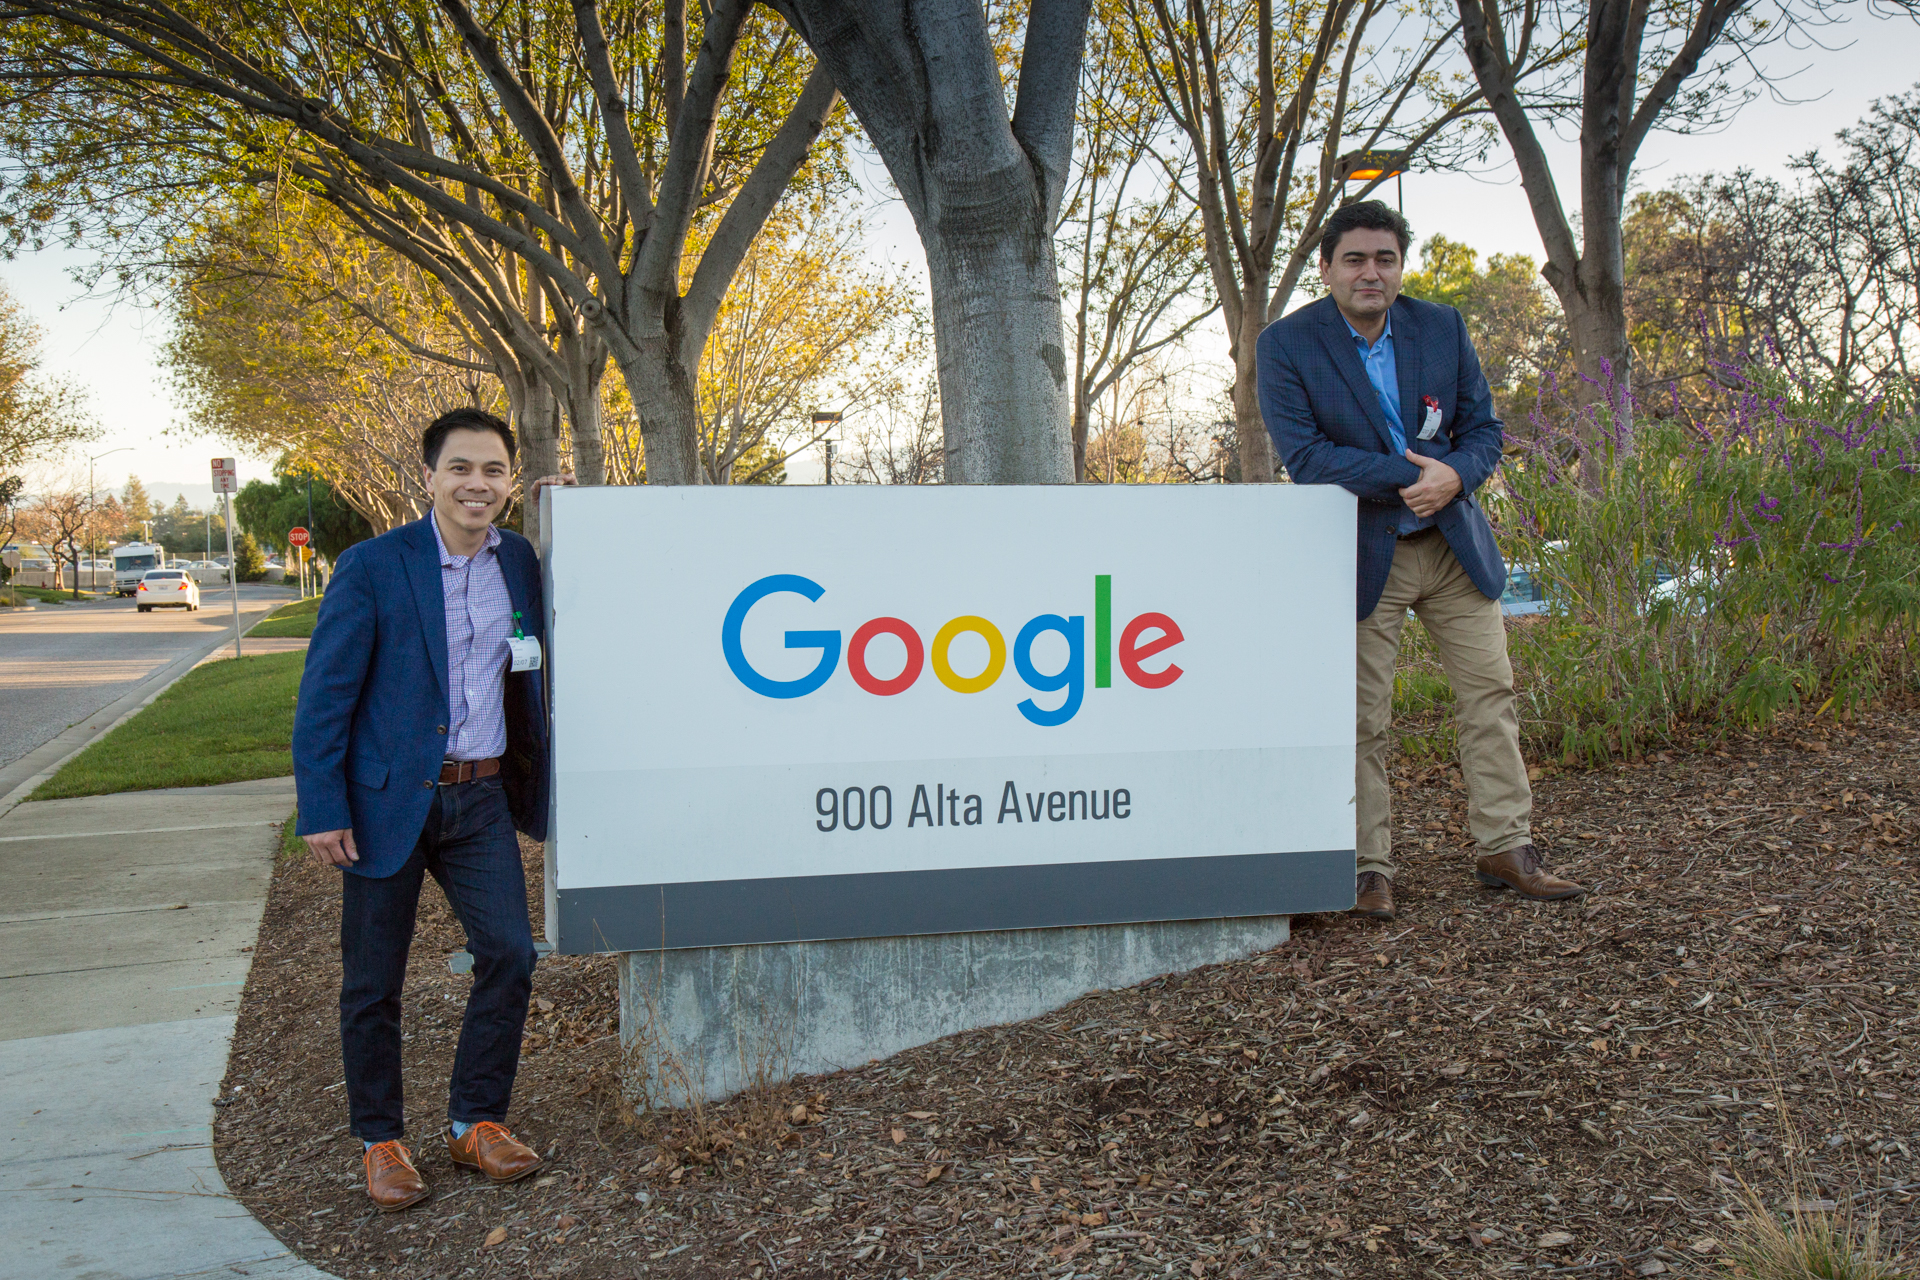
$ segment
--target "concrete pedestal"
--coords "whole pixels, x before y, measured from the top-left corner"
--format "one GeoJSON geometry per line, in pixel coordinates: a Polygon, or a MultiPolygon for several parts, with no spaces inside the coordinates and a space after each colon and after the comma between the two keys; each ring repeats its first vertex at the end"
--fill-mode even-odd
{"type": "Polygon", "coordinates": [[[628,1049],[627,1087],[636,1101],[658,1106],[683,1106],[694,1097],[717,1101],[752,1086],[855,1066],[968,1029],[1025,1020],[1062,1006],[1089,991],[1127,987],[1154,977],[1243,957],[1288,941],[1290,917],[1262,917],[622,953],[620,958],[621,1036],[628,1049]]]}

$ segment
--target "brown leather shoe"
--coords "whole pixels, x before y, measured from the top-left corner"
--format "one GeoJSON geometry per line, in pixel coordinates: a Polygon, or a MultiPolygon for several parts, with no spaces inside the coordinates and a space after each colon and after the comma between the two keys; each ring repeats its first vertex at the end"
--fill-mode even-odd
{"type": "Polygon", "coordinates": [[[495,1183],[509,1183],[525,1177],[540,1167],[542,1161],[538,1154],[515,1138],[504,1126],[494,1122],[484,1121],[473,1124],[463,1136],[455,1138],[448,1130],[448,1148],[450,1157],[455,1164],[479,1170],[495,1183]]]}
{"type": "Polygon", "coordinates": [[[1481,884],[1498,889],[1511,889],[1523,897],[1534,900],[1560,900],[1583,896],[1586,892],[1583,886],[1549,873],[1534,845],[1528,844],[1496,855],[1482,855],[1476,861],[1475,877],[1481,884]]]}
{"type": "Polygon", "coordinates": [[[413,1165],[410,1154],[400,1140],[379,1142],[364,1151],[363,1160],[366,1170],[368,1193],[378,1209],[388,1212],[401,1210],[425,1200],[430,1193],[428,1186],[413,1165]]]}
{"type": "Polygon", "coordinates": [[[1379,872],[1366,872],[1357,874],[1356,887],[1356,902],[1351,913],[1383,920],[1395,919],[1396,913],[1392,897],[1390,878],[1379,872]]]}

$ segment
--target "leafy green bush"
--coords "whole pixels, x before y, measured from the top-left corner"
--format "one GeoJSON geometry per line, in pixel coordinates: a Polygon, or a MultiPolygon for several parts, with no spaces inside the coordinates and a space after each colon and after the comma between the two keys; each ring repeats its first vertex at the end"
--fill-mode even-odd
{"type": "Polygon", "coordinates": [[[243,531],[236,537],[234,555],[237,580],[243,582],[255,582],[263,579],[266,572],[265,558],[257,542],[250,532],[243,531]]]}
{"type": "Polygon", "coordinates": [[[1511,649],[1521,679],[1523,729],[1534,746],[1576,760],[1639,753],[1688,722],[1757,727],[1794,708],[1850,712],[1893,681],[1913,683],[1920,610],[1920,428],[1912,402],[1859,401],[1838,390],[1725,370],[1711,420],[1655,416],[1596,412],[1536,416],[1536,438],[1508,452],[1500,491],[1489,499],[1510,565],[1528,565],[1548,589],[1550,613],[1511,625],[1511,649]]]}

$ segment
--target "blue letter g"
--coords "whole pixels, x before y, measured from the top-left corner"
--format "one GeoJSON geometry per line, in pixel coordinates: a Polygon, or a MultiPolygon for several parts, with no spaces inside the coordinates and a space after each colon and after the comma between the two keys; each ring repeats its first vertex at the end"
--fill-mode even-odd
{"type": "Polygon", "coordinates": [[[741,643],[741,631],[748,611],[765,596],[785,592],[799,594],[816,603],[825,590],[815,582],[798,575],[778,574],[767,576],[749,585],[733,601],[724,619],[722,637],[723,651],[730,669],[746,688],[767,697],[779,699],[798,698],[819,689],[831,676],[837,665],[842,637],[838,631],[786,631],[785,646],[790,649],[817,647],[822,651],[821,660],[811,672],[797,680],[773,681],[758,673],[747,661],[741,643]]]}
{"type": "Polygon", "coordinates": [[[1084,689],[1084,619],[1080,616],[1041,615],[1032,619],[1022,628],[1014,644],[1013,655],[1017,671],[1029,687],[1042,693],[1066,689],[1066,695],[1060,707],[1050,711],[1041,709],[1033,699],[1023,700],[1016,709],[1035,726],[1050,727],[1062,725],[1071,720],[1081,705],[1084,689]],[[1037,638],[1046,631],[1058,632],[1068,643],[1069,655],[1065,667],[1054,675],[1042,675],[1033,664],[1031,650],[1037,638]]]}

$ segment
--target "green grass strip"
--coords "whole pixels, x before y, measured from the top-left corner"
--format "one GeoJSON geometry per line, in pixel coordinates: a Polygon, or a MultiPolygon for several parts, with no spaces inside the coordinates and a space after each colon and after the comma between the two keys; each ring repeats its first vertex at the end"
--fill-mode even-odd
{"type": "MultiPolygon", "coordinates": [[[[67,589],[57,589],[28,586],[16,586],[8,588],[0,588],[0,596],[10,590],[22,599],[40,603],[57,604],[74,602],[71,591],[67,589]]],[[[83,589],[79,597],[81,601],[99,599],[111,593],[103,592],[90,592],[83,589]]]]}
{"type": "Polygon", "coordinates": [[[290,744],[298,686],[305,659],[303,651],[215,661],[192,670],[147,708],[73,758],[30,797],[41,800],[162,788],[205,786],[292,774],[290,744]]]}
{"type": "Polygon", "coordinates": [[[298,823],[298,811],[297,806],[286,821],[282,829],[280,851],[282,858],[290,858],[307,855],[307,847],[304,840],[295,834],[298,823]]]}
{"type": "Polygon", "coordinates": [[[283,605],[246,633],[251,636],[266,638],[289,637],[310,637],[316,622],[321,596],[283,605]]]}

